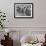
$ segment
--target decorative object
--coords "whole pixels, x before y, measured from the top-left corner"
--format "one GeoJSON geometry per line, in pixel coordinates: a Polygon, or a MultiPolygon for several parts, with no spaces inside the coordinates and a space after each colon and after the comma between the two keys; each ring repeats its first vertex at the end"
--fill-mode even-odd
{"type": "Polygon", "coordinates": [[[10,29],[5,29],[5,32],[8,33],[10,32],[10,29]]]}
{"type": "Polygon", "coordinates": [[[4,12],[0,11],[0,27],[4,28],[3,27],[3,25],[6,19],[6,16],[4,12]]]}
{"type": "Polygon", "coordinates": [[[10,30],[10,29],[5,29],[5,31],[9,36],[10,30]]]}
{"type": "Polygon", "coordinates": [[[6,40],[1,39],[1,44],[4,46],[13,46],[13,40],[10,36],[9,38],[9,33],[6,34],[8,35],[4,35],[5,39],[6,40]]]}
{"type": "Polygon", "coordinates": [[[22,17],[20,18],[25,18],[29,17],[32,18],[33,16],[33,3],[14,3],[14,16],[15,18],[19,18],[22,17]]]}

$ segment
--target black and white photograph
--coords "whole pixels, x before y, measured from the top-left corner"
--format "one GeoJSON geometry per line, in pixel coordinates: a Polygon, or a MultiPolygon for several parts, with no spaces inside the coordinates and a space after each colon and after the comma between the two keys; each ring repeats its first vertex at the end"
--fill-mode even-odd
{"type": "Polygon", "coordinates": [[[27,17],[31,17],[32,19],[33,14],[32,16],[33,8],[33,4],[31,3],[14,3],[14,17],[24,17],[22,18],[27,17]]]}

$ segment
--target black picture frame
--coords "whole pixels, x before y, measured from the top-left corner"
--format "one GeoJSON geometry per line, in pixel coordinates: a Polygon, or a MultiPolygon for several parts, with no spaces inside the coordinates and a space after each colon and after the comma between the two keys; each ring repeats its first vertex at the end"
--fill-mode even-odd
{"type": "Polygon", "coordinates": [[[33,18],[33,3],[14,3],[14,18],[33,18]]]}

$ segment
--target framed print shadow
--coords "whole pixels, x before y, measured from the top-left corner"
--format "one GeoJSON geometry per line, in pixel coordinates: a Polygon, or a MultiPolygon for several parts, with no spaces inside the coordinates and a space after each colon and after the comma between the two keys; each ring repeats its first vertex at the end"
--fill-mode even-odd
{"type": "Polygon", "coordinates": [[[14,18],[32,18],[33,16],[33,3],[14,3],[14,18]]]}

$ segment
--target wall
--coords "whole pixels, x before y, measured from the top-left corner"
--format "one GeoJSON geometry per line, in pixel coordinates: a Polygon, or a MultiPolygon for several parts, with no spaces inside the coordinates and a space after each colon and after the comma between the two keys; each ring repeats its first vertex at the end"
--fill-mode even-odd
{"type": "Polygon", "coordinates": [[[7,19],[8,20],[10,21],[8,23],[6,20],[5,25],[7,27],[46,27],[46,7],[45,3],[46,5],[46,0],[0,0],[0,10],[4,11],[6,13],[7,19]],[[32,18],[24,18],[26,19],[22,18],[14,18],[14,3],[18,3],[16,2],[20,3],[18,2],[23,3],[23,2],[26,3],[24,2],[30,3],[28,2],[33,3],[33,12],[34,16],[33,14],[34,18],[30,19],[32,18]],[[6,22],[7,22],[7,23],[6,24],[6,22]]]}

